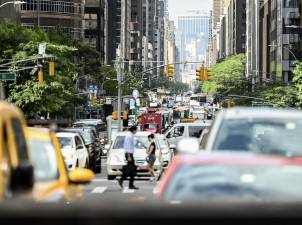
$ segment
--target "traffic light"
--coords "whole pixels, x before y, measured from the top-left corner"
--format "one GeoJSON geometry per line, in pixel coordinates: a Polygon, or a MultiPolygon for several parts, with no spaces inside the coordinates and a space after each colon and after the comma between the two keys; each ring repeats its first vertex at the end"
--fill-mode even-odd
{"type": "Polygon", "coordinates": [[[49,64],[49,76],[53,78],[55,75],[55,63],[52,61],[50,61],[49,64]]]}
{"type": "Polygon", "coordinates": [[[94,96],[92,98],[92,105],[95,106],[97,102],[97,98],[98,97],[94,96]]]}
{"type": "Polygon", "coordinates": [[[164,72],[166,77],[170,78],[174,77],[174,66],[173,65],[169,65],[165,67],[165,72],[164,72]]]}
{"type": "Polygon", "coordinates": [[[116,111],[115,110],[112,114],[112,116],[113,120],[117,120],[118,118],[118,112],[116,111]]]}
{"type": "Polygon", "coordinates": [[[207,68],[204,68],[204,73],[203,80],[206,81],[210,80],[211,74],[211,70],[207,68]]]}
{"type": "Polygon", "coordinates": [[[127,120],[128,119],[127,112],[123,112],[122,114],[123,120],[127,120]]]}
{"type": "Polygon", "coordinates": [[[198,68],[197,70],[196,68],[196,80],[201,81],[202,68],[198,68]]]}
{"type": "Polygon", "coordinates": [[[38,81],[40,84],[43,83],[44,80],[43,71],[41,67],[38,72],[38,81]]]}

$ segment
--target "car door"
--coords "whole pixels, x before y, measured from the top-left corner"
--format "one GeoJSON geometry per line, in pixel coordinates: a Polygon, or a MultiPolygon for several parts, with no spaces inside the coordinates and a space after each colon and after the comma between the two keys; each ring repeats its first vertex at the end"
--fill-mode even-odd
{"type": "Polygon", "coordinates": [[[166,136],[170,144],[177,145],[178,142],[184,137],[185,133],[185,126],[181,125],[177,126],[176,126],[170,130],[168,134],[166,136]]]}
{"type": "Polygon", "coordinates": [[[85,167],[85,151],[84,146],[79,136],[77,134],[75,137],[76,153],[79,164],[79,167],[85,167]]]}

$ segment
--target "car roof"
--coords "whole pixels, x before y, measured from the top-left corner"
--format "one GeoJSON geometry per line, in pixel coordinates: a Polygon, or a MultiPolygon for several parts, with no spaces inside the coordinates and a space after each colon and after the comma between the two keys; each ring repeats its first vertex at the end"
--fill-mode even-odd
{"type": "Polygon", "coordinates": [[[302,119],[302,111],[291,109],[285,109],[265,108],[244,108],[237,107],[229,109],[223,110],[222,111],[224,119],[237,119],[256,118],[254,119],[260,118],[258,119],[264,118],[268,118],[293,119],[302,119]]]}
{"type": "Polygon", "coordinates": [[[72,137],[80,135],[78,133],[66,132],[59,132],[55,134],[59,137],[72,137]]]}
{"type": "MultiPolygon", "coordinates": [[[[134,135],[137,136],[148,136],[153,133],[144,131],[139,131],[134,135]]],[[[130,133],[128,132],[119,132],[115,135],[118,136],[126,136],[130,133]]]]}
{"type": "Polygon", "coordinates": [[[212,124],[208,122],[195,122],[191,123],[178,123],[174,125],[181,126],[204,126],[202,127],[206,126],[210,126],[212,124]]]}
{"type": "Polygon", "coordinates": [[[50,130],[46,128],[26,127],[29,139],[34,140],[42,140],[47,141],[51,140],[50,135],[50,130]]]}
{"type": "Polygon", "coordinates": [[[281,156],[271,155],[262,155],[249,152],[227,151],[219,152],[212,152],[210,153],[206,152],[202,152],[197,154],[187,155],[179,155],[177,161],[181,164],[221,164],[226,165],[224,164],[231,165],[295,165],[302,166],[302,157],[296,158],[290,158],[281,156]]]}

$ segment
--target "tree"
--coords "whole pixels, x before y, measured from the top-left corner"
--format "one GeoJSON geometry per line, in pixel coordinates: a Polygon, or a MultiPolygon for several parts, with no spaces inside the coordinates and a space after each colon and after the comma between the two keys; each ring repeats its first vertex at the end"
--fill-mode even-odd
{"type": "Polygon", "coordinates": [[[203,91],[213,94],[242,94],[246,92],[247,82],[245,78],[245,54],[240,54],[228,57],[224,60],[222,62],[218,63],[211,68],[211,77],[210,81],[203,82],[202,87],[203,91]]]}
{"type": "Polygon", "coordinates": [[[294,71],[293,72],[294,76],[293,79],[293,83],[296,88],[297,92],[297,105],[301,107],[302,105],[302,62],[298,62],[300,63],[297,63],[294,71]]]}
{"type": "MultiPolygon", "coordinates": [[[[53,80],[48,75],[48,69],[47,60],[43,64],[44,80],[41,84],[37,82],[37,73],[31,73],[31,70],[25,70],[18,72],[17,81],[13,84],[7,85],[8,101],[13,102],[22,109],[27,117],[47,116],[47,114],[58,115],[65,115],[70,117],[73,111],[72,107],[77,98],[75,95],[75,82],[78,72],[72,60],[73,54],[77,48],[73,45],[74,41],[71,37],[67,38],[58,34],[53,33],[51,34],[39,28],[29,29],[7,22],[0,26],[0,56],[2,63],[11,60],[16,61],[20,59],[29,58],[37,56],[39,43],[45,43],[47,47],[45,52],[56,57],[56,74],[53,80]]],[[[26,67],[34,67],[39,62],[35,61],[30,61],[22,63],[14,64],[6,69],[20,69],[26,67]]]]}

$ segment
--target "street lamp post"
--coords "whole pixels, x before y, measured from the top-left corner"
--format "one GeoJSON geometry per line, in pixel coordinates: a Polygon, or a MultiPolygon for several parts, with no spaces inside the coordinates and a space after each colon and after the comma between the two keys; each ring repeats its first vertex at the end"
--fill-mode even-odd
{"type": "Polygon", "coordinates": [[[283,48],[289,51],[295,59],[295,61],[299,61],[298,60],[296,56],[293,51],[289,48],[284,46],[276,45],[268,45],[268,47],[276,47],[283,48]]]}
{"type": "Polygon", "coordinates": [[[8,1],[10,2],[6,2],[1,5],[0,4],[0,8],[6,5],[11,4],[18,5],[27,3],[23,1],[8,1]]]}

